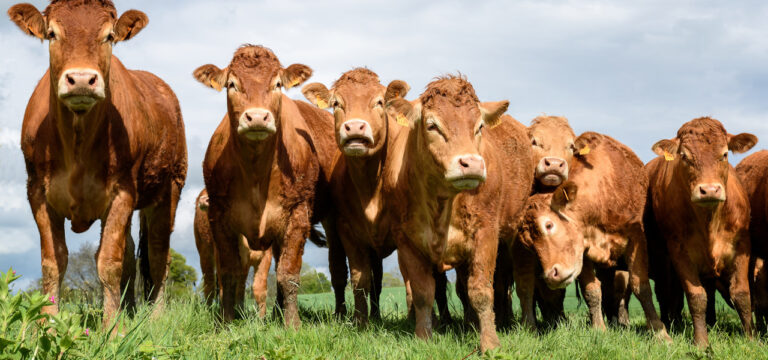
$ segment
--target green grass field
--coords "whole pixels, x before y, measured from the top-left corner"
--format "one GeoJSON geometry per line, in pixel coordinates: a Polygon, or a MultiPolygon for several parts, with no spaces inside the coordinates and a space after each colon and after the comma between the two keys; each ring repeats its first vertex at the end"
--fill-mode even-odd
{"type": "MultiPolygon", "coordinates": [[[[283,328],[279,319],[270,315],[263,321],[250,309],[245,319],[222,325],[215,320],[214,311],[195,299],[170,301],[163,312],[155,318],[150,317],[151,308],[142,305],[133,317],[121,316],[122,329],[117,337],[109,339],[103,330],[93,331],[77,353],[84,357],[112,358],[116,354],[132,353],[135,358],[236,359],[458,359],[481,356],[475,352],[478,341],[476,331],[461,324],[461,304],[454,295],[450,301],[455,321],[451,327],[437,328],[431,341],[421,341],[413,337],[413,324],[406,320],[404,288],[386,288],[382,295],[382,322],[373,324],[365,329],[358,329],[349,318],[340,321],[332,316],[333,298],[331,294],[299,295],[303,325],[299,331],[290,331],[283,328]]],[[[579,305],[571,286],[566,301],[568,321],[556,329],[535,333],[516,328],[499,332],[501,348],[484,355],[487,359],[694,359],[705,358],[728,359],[768,359],[768,352],[764,339],[746,340],[740,332],[740,324],[735,313],[720,300],[717,307],[719,323],[710,333],[711,350],[704,352],[692,346],[692,329],[690,321],[671,332],[675,343],[669,346],[653,338],[645,329],[645,321],[636,299],[630,306],[632,326],[628,328],[610,328],[605,332],[593,330],[588,326],[586,305],[579,305]]],[[[347,299],[351,311],[352,298],[348,292],[347,299]]],[[[519,316],[519,306],[515,302],[515,314],[519,316]]]]}

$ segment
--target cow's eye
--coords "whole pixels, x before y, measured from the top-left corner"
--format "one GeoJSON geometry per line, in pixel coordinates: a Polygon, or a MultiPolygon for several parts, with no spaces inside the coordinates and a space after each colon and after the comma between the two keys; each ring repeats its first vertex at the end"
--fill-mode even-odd
{"type": "Polygon", "coordinates": [[[477,136],[481,135],[483,128],[484,130],[484,125],[485,124],[481,123],[475,133],[476,137],[477,136]]]}
{"type": "Polygon", "coordinates": [[[339,101],[338,100],[334,100],[332,104],[333,109],[334,108],[339,108],[340,110],[341,106],[341,105],[339,101]]]}
{"type": "Polygon", "coordinates": [[[427,124],[427,130],[430,131],[437,131],[438,129],[437,125],[435,123],[431,122],[427,124]]]}
{"type": "Polygon", "coordinates": [[[384,105],[384,103],[382,99],[379,99],[376,103],[376,107],[383,107],[384,105]]]}
{"type": "Polygon", "coordinates": [[[50,31],[49,29],[47,36],[46,34],[47,39],[51,40],[55,40],[56,38],[56,32],[51,29],[50,31]]]}
{"type": "Polygon", "coordinates": [[[538,143],[536,139],[534,138],[532,138],[531,141],[532,146],[538,146],[538,143]]]}
{"type": "Polygon", "coordinates": [[[720,160],[724,161],[727,161],[728,159],[728,153],[727,151],[722,155],[722,159],[720,160]]]}
{"type": "Polygon", "coordinates": [[[106,37],[104,41],[106,43],[110,43],[114,42],[115,38],[115,37],[113,32],[110,32],[106,37]]]}
{"type": "Polygon", "coordinates": [[[567,146],[566,151],[575,152],[576,150],[576,148],[574,144],[572,143],[567,146]]]}
{"type": "Polygon", "coordinates": [[[281,81],[277,81],[275,84],[275,90],[279,89],[283,86],[282,85],[281,81]]]}

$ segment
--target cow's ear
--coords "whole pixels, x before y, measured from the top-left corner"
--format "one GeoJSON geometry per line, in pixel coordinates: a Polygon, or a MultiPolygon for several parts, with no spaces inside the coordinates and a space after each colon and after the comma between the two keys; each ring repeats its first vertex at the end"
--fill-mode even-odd
{"type": "Polygon", "coordinates": [[[411,102],[401,98],[396,98],[386,103],[386,109],[390,116],[394,117],[398,124],[407,127],[412,127],[421,120],[421,103],[418,99],[411,102]]]}
{"type": "Polygon", "coordinates": [[[399,98],[405,98],[405,97],[410,89],[410,87],[405,81],[399,80],[392,80],[387,87],[384,99],[386,104],[387,103],[394,99],[399,98]]]}
{"type": "Polygon", "coordinates": [[[114,28],[114,33],[115,35],[114,42],[118,42],[127,40],[133,37],[141,31],[148,23],[148,18],[146,14],[137,10],[128,10],[121,15],[114,28]]]}
{"type": "Polygon", "coordinates": [[[743,153],[751,149],[758,142],[758,138],[754,135],[749,133],[740,133],[742,134],[735,135],[727,134],[728,144],[728,149],[734,153],[743,153]]]}
{"type": "Polygon", "coordinates": [[[36,7],[27,3],[20,4],[16,4],[9,9],[7,13],[10,18],[21,30],[27,34],[38,38],[44,40],[46,36],[46,25],[44,17],[36,7]]]}
{"type": "Polygon", "coordinates": [[[559,213],[564,209],[571,203],[576,200],[578,189],[578,187],[575,182],[569,180],[564,183],[557,188],[553,193],[550,207],[554,211],[559,213]]]}
{"type": "Polygon", "coordinates": [[[293,64],[282,70],[282,74],[283,86],[286,90],[301,84],[307,80],[312,74],[312,70],[308,66],[301,64],[293,64]]]}
{"type": "Polygon", "coordinates": [[[492,128],[496,126],[501,123],[501,118],[503,114],[507,111],[509,105],[509,101],[503,100],[505,101],[489,102],[483,102],[479,104],[479,106],[482,116],[483,122],[488,126],[492,128]]]}
{"type": "Polygon", "coordinates": [[[669,161],[674,159],[674,154],[676,154],[678,149],[679,140],[675,138],[676,139],[664,139],[657,142],[652,146],[652,151],[658,155],[663,156],[669,161]]]}
{"type": "Polygon", "coordinates": [[[330,92],[323,84],[319,83],[311,83],[304,86],[301,91],[307,100],[314,104],[321,109],[325,109],[329,107],[330,96],[330,92]]]}
{"type": "Polygon", "coordinates": [[[226,76],[227,74],[226,69],[221,69],[214,65],[210,64],[205,65],[201,66],[194,71],[193,74],[196,79],[205,85],[219,91],[221,90],[226,81],[226,76]]]}
{"type": "Polygon", "coordinates": [[[584,156],[588,155],[591,151],[598,147],[604,138],[604,136],[598,133],[594,132],[585,132],[578,136],[574,141],[573,148],[574,146],[574,154],[580,156],[584,156]]]}

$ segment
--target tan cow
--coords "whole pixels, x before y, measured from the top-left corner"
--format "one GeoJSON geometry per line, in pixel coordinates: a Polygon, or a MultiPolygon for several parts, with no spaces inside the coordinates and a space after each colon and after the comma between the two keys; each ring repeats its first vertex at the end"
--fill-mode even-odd
{"type": "MultiPolygon", "coordinates": [[[[664,339],[671,341],[655,310],[648,275],[647,247],[642,221],[648,180],[641,160],[627,147],[610,137],[587,131],[575,140],[581,154],[572,162],[570,178],[552,193],[532,195],[527,207],[521,230],[520,240],[523,245],[534,250],[541,264],[544,280],[550,288],[563,288],[578,279],[588,306],[593,327],[605,329],[601,306],[601,287],[595,273],[595,266],[615,267],[622,258],[628,265],[632,290],[640,301],[646,316],[648,327],[664,339]]],[[[517,289],[525,288],[517,294],[528,294],[527,298],[521,297],[524,321],[531,321],[533,314],[531,294],[533,279],[529,277],[526,281],[517,283],[517,289]]]]}
{"type": "MultiPolygon", "coordinates": [[[[119,17],[111,1],[52,1],[42,14],[31,4],[18,4],[7,10],[11,20],[26,33],[49,42],[50,67],[38,84],[28,103],[22,127],[21,147],[25,157],[28,175],[28,198],[40,233],[43,291],[57,299],[67,264],[67,248],[64,235],[64,220],[70,218],[73,232],[85,232],[97,220],[101,220],[101,239],[96,261],[104,296],[104,323],[109,325],[119,307],[122,289],[130,289],[135,270],[134,245],[130,233],[130,222],[134,209],[140,209],[141,230],[142,266],[148,300],[162,298],[169,261],[169,243],[178,199],[186,177],[187,157],[183,123],[177,99],[168,85],[149,72],[128,70],[112,53],[113,45],[136,35],[149,21],[141,11],[128,10],[119,17]]],[[[59,307],[55,304],[43,309],[48,313],[56,313],[59,307]]],[[[128,302],[132,303],[132,290],[125,294],[128,302]]]]}
{"type": "Polygon", "coordinates": [[[757,322],[755,327],[764,332],[768,321],[768,270],[765,266],[765,262],[768,258],[768,190],[768,151],[762,150],[743,159],[735,168],[738,175],[750,200],[751,218],[749,227],[751,236],[751,252],[750,275],[752,279],[751,291],[752,295],[752,307],[755,313],[757,322]]]}
{"type": "MultiPolygon", "coordinates": [[[[210,229],[210,221],[207,214],[209,203],[208,193],[204,188],[197,197],[194,221],[194,233],[196,245],[200,259],[203,287],[203,294],[207,304],[211,305],[216,295],[217,286],[216,273],[216,260],[215,247],[213,241],[213,235],[210,229]]],[[[264,317],[266,313],[267,289],[267,280],[271,262],[272,253],[271,248],[264,251],[255,251],[250,249],[244,236],[240,236],[240,250],[241,262],[244,266],[244,274],[246,278],[251,266],[255,269],[251,288],[253,297],[255,299],[260,316],[264,317]]]]}
{"type": "Polygon", "coordinates": [[[271,246],[275,257],[278,288],[277,306],[282,307],[286,326],[297,328],[300,324],[297,301],[302,255],[305,241],[311,230],[317,188],[322,179],[320,153],[330,152],[319,139],[327,138],[332,147],[333,132],[331,115],[304,102],[291,100],[281,91],[300,84],[312,75],[311,68],[298,63],[284,68],[271,50],[261,46],[246,45],[237,49],[228,67],[220,69],[214,65],[205,65],[195,70],[194,75],[201,83],[214,88],[227,88],[227,113],[212,137],[203,164],[203,172],[209,197],[208,213],[219,265],[217,272],[221,286],[221,304],[224,320],[232,320],[236,315],[236,309],[242,306],[243,298],[237,290],[244,283],[240,250],[240,235],[246,236],[250,249],[263,251],[271,246]]]}
{"type": "Polygon", "coordinates": [[[409,126],[396,134],[384,166],[382,192],[388,217],[381,225],[390,227],[396,243],[401,270],[412,293],[416,319],[416,336],[429,339],[432,328],[431,310],[435,295],[434,268],[443,271],[452,267],[456,268],[458,284],[466,289],[469,302],[477,315],[480,329],[480,347],[482,351],[499,346],[494,321],[492,284],[499,239],[512,236],[532,184],[531,153],[523,126],[515,122],[500,121],[508,105],[508,101],[480,103],[471,84],[464,77],[448,76],[432,81],[419,98],[411,102],[401,99],[392,100],[387,106],[396,116],[396,121],[409,126]]]}
{"type": "MultiPolygon", "coordinates": [[[[730,297],[738,312],[746,335],[752,337],[750,298],[748,275],[750,251],[749,223],[750,215],[749,199],[728,159],[728,152],[740,153],[749,150],[758,141],[754,135],[745,133],[734,135],[728,134],[721,123],[714,119],[703,117],[687,122],[679,129],[676,138],[658,141],[651,149],[660,156],[645,165],[650,180],[648,213],[646,226],[654,229],[655,236],[649,236],[649,248],[665,248],[684,289],[694,325],[694,342],[701,347],[708,347],[708,340],[705,317],[708,299],[703,282],[711,278],[729,286],[730,297]]],[[[662,274],[655,278],[657,287],[669,277],[662,274]]],[[[667,300],[667,296],[658,296],[660,306],[667,300]]]]}

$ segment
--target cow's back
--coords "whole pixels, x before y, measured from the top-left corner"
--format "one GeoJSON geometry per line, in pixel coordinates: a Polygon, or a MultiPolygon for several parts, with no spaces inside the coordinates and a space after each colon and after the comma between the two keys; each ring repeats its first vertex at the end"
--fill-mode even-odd
{"type": "Polygon", "coordinates": [[[751,155],[745,158],[736,166],[735,170],[738,175],[740,180],[749,199],[751,211],[750,233],[751,233],[752,248],[756,255],[764,257],[768,254],[768,213],[768,189],[765,188],[768,186],[768,151],[762,150],[751,155]]]}

